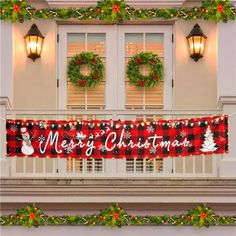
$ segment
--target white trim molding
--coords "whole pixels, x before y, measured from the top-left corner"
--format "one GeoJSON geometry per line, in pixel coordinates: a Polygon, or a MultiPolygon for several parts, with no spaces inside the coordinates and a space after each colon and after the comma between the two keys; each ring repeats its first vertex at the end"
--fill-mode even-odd
{"type": "Polygon", "coordinates": [[[1,21],[0,24],[0,94],[1,106],[4,99],[4,103],[8,103],[10,105],[13,101],[13,45],[13,24],[9,22],[5,22],[1,21]]]}
{"type": "Polygon", "coordinates": [[[14,178],[1,178],[0,183],[1,189],[2,203],[23,203],[27,202],[44,203],[104,203],[137,203],[141,204],[150,203],[221,203],[236,204],[236,186],[235,179],[228,178],[222,179],[217,178],[205,179],[191,178],[193,179],[164,179],[148,178],[144,179],[138,178],[100,178],[76,179],[78,178],[64,179],[55,178],[48,179],[26,178],[28,179],[14,178]]]}
{"type": "MultiPolygon", "coordinates": [[[[180,7],[187,1],[185,0],[147,0],[126,0],[126,3],[135,7],[180,7]]],[[[97,0],[45,0],[51,8],[52,7],[71,7],[88,6],[92,6],[97,5],[97,0]]]]}
{"type": "Polygon", "coordinates": [[[218,106],[220,110],[222,110],[224,105],[235,105],[236,107],[236,96],[231,95],[233,96],[224,95],[226,96],[220,96],[218,100],[218,106]]]}
{"type": "Polygon", "coordinates": [[[3,106],[4,106],[8,109],[12,108],[12,105],[9,98],[5,96],[4,97],[0,97],[0,105],[3,106]]]}

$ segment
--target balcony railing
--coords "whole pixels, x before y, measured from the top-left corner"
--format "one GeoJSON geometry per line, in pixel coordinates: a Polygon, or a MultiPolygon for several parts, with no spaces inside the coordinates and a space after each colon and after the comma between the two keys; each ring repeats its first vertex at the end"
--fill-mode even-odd
{"type": "MultiPolygon", "coordinates": [[[[169,177],[218,177],[218,163],[222,155],[210,155],[208,156],[196,156],[169,158],[157,159],[159,158],[147,159],[82,159],[32,158],[28,157],[14,158],[8,158],[10,165],[10,173],[12,177],[58,177],[56,178],[82,177],[86,178],[93,177],[169,177]]],[[[205,111],[189,110],[144,110],[78,110],[44,110],[40,111],[22,110],[6,110],[6,119],[45,119],[47,120],[54,119],[58,120],[63,119],[89,120],[102,119],[140,120],[165,119],[173,119],[197,117],[216,115],[222,113],[218,110],[209,110],[205,111]]],[[[6,154],[2,152],[2,157],[6,154]]]]}

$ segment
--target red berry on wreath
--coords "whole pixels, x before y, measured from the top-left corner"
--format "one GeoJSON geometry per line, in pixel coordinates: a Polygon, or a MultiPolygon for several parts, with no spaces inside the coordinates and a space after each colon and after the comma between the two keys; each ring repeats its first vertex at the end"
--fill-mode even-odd
{"type": "Polygon", "coordinates": [[[115,212],[115,213],[112,214],[112,218],[115,219],[119,219],[119,214],[115,212]]]}
{"type": "Polygon", "coordinates": [[[149,60],[150,62],[156,64],[158,62],[153,58],[149,60]]]}
{"type": "Polygon", "coordinates": [[[145,81],[139,80],[138,79],[137,83],[140,87],[144,87],[145,85],[145,81]]]}
{"type": "Polygon", "coordinates": [[[83,58],[79,58],[76,63],[78,65],[79,65],[83,62],[83,58]]]}
{"type": "Polygon", "coordinates": [[[121,7],[118,5],[113,5],[112,7],[112,11],[116,13],[118,13],[120,11],[121,7]]]}
{"type": "Polygon", "coordinates": [[[204,220],[205,218],[206,220],[207,214],[204,212],[203,212],[200,214],[200,218],[204,220]]]}
{"type": "Polygon", "coordinates": [[[13,10],[15,13],[19,12],[21,8],[18,4],[14,4],[13,6],[13,10]]]}
{"type": "Polygon", "coordinates": [[[36,214],[32,212],[29,214],[29,218],[31,219],[35,219],[36,218],[36,214]]]}
{"type": "Polygon", "coordinates": [[[94,77],[95,80],[98,80],[99,79],[98,74],[99,73],[95,72],[94,77]]]}
{"type": "Polygon", "coordinates": [[[217,6],[217,11],[219,12],[223,12],[225,8],[224,6],[220,4],[220,5],[217,6]]]}
{"type": "Polygon", "coordinates": [[[135,62],[133,62],[137,65],[142,63],[142,59],[141,58],[137,58],[135,62]]]}
{"type": "Polygon", "coordinates": [[[91,61],[94,65],[95,64],[97,63],[96,59],[92,58],[91,60],[90,58],[90,63],[91,61]]]}
{"type": "Polygon", "coordinates": [[[158,75],[159,74],[155,73],[154,72],[153,77],[156,81],[157,80],[159,79],[158,75]]]}
{"type": "Polygon", "coordinates": [[[85,80],[81,80],[80,82],[79,80],[79,86],[83,86],[82,87],[86,85],[87,82],[85,80]]]}

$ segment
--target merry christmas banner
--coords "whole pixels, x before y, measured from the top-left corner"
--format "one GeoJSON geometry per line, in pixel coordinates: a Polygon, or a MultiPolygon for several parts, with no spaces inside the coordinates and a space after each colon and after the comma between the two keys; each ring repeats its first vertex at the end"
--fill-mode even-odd
{"type": "Polygon", "coordinates": [[[85,121],[45,120],[7,120],[7,150],[8,156],[15,156],[48,157],[95,158],[137,158],[172,157],[219,153],[224,153],[228,151],[228,127],[227,116],[213,116],[215,117],[193,118],[188,119],[168,120],[138,121],[124,121],[102,120],[85,121]]]}

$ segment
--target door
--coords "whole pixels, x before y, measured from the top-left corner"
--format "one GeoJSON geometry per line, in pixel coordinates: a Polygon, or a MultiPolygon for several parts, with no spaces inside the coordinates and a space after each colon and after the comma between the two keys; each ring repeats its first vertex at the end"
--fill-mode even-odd
{"type": "Polygon", "coordinates": [[[104,25],[78,25],[70,26],[66,25],[59,27],[59,42],[58,47],[59,55],[58,72],[59,78],[58,107],[61,109],[146,109],[172,109],[172,26],[128,25],[114,25],[110,26],[104,25]],[[143,51],[152,52],[158,54],[164,65],[164,80],[159,87],[154,87],[150,89],[139,89],[130,85],[126,75],[126,66],[129,59],[136,54],[143,51]],[[67,61],[76,54],[80,53],[83,51],[90,51],[99,55],[103,61],[105,66],[105,77],[101,84],[93,89],[86,89],[73,86],[67,79],[67,61]],[[132,94],[133,98],[128,95],[132,94]]]}
{"type": "MultiPolygon", "coordinates": [[[[143,117],[142,110],[153,109],[156,114],[158,109],[172,109],[172,26],[168,25],[66,25],[59,26],[58,61],[58,75],[59,79],[58,98],[58,107],[59,109],[108,110],[136,110],[138,115],[135,117],[128,115],[125,117],[116,117],[122,119],[147,118],[153,119],[151,117],[143,117]],[[135,87],[130,84],[126,75],[126,66],[130,58],[136,54],[143,51],[152,52],[158,54],[162,61],[164,66],[164,79],[159,85],[148,89],[135,87]],[[103,62],[105,67],[105,76],[102,82],[94,88],[82,88],[72,85],[67,78],[67,63],[73,56],[84,51],[90,51],[99,55],[103,62]]],[[[104,161],[104,168],[98,168],[102,171],[110,169],[119,170],[123,168],[123,172],[148,173],[165,169],[171,172],[171,161],[167,158],[164,162],[164,168],[162,161],[132,160],[108,160],[104,161]]],[[[81,163],[78,168],[81,172],[84,165],[80,160],[81,163]]],[[[95,118],[91,113],[91,117],[86,115],[87,120],[95,118]]]]}

